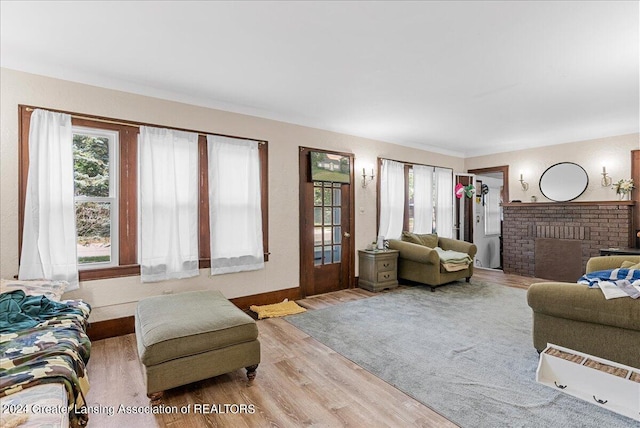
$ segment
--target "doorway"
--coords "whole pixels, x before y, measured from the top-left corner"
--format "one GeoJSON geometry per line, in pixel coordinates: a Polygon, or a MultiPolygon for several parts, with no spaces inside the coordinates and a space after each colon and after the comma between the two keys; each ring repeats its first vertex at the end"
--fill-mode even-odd
{"type": "MultiPolygon", "coordinates": [[[[461,197],[457,197],[454,199],[455,205],[455,217],[454,228],[455,232],[454,237],[455,239],[472,243],[474,236],[474,210],[473,197],[470,198],[463,192],[461,197]]],[[[474,184],[474,178],[473,174],[455,173],[455,179],[456,185],[468,186],[474,184]]]]}
{"type": "Polygon", "coordinates": [[[475,228],[473,234],[473,241],[478,249],[474,262],[476,267],[495,269],[502,269],[503,264],[502,235],[502,203],[508,200],[508,166],[499,166],[472,170],[467,171],[474,174],[476,190],[474,209],[475,228]]]}
{"type": "Polygon", "coordinates": [[[300,287],[302,297],[330,292],[353,287],[355,259],[352,236],[354,232],[353,221],[354,215],[353,162],[354,158],[353,154],[336,152],[300,147],[299,160],[300,261],[300,287]],[[312,153],[323,158],[323,163],[329,165],[332,161],[348,159],[348,183],[312,180],[311,175],[312,153]]]}

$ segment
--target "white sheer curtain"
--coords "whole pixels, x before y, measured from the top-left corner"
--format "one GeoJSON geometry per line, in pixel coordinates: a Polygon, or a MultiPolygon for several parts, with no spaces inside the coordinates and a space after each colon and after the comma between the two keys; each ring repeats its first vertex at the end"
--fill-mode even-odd
{"type": "Polygon", "coordinates": [[[64,280],[69,282],[68,290],[79,289],[78,280],[77,253],[74,192],[73,141],[71,119],[69,115],[37,109],[32,112],[29,135],[29,163],[25,207],[23,236],[19,274],[20,279],[39,279],[64,280]]]}
{"type": "Polygon", "coordinates": [[[394,161],[386,159],[382,160],[380,179],[380,227],[378,235],[382,236],[386,239],[399,239],[402,233],[404,218],[405,192],[404,163],[394,161]]]}
{"type": "Polygon", "coordinates": [[[441,168],[435,167],[436,187],[436,231],[439,237],[452,238],[453,236],[453,186],[453,174],[451,169],[441,168]]]}
{"type": "Polygon", "coordinates": [[[176,278],[185,278],[199,275],[198,264],[198,137],[197,133],[142,126],[140,130],[140,174],[141,278],[143,282],[153,282],[176,278]]]}
{"type": "Polygon", "coordinates": [[[413,232],[422,234],[425,233],[432,233],[433,229],[433,211],[434,205],[433,196],[433,176],[434,168],[422,165],[415,165],[413,168],[413,180],[414,192],[413,196],[414,202],[414,219],[413,232]]]}
{"type": "Polygon", "coordinates": [[[211,270],[212,275],[254,270],[264,268],[264,259],[262,223],[260,166],[258,142],[227,137],[207,135],[208,166],[210,228],[211,270]]]}

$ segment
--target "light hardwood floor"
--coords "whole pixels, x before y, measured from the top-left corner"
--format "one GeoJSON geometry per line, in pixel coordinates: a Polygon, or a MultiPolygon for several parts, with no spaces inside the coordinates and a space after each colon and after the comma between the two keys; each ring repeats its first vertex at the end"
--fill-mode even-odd
{"type": "MultiPolygon", "coordinates": [[[[327,427],[456,427],[451,422],[417,401],[366,371],[296,328],[281,318],[258,320],[262,359],[255,381],[249,383],[243,370],[167,391],[163,403],[166,413],[158,415],[131,413],[135,410],[149,410],[134,334],[96,341],[92,345],[92,353],[88,368],[91,389],[86,399],[93,412],[89,419],[89,427],[166,427],[177,428],[200,427],[294,427],[306,426],[327,427]],[[238,413],[239,405],[245,405],[254,412],[238,413]],[[215,413],[205,405],[214,405],[223,412],[215,413]],[[180,413],[184,406],[190,406],[185,413],[180,413]]],[[[357,288],[302,299],[297,303],[311,310],[377,295],[357,288]]],[[[477,269],[471,281],[489,281],[511,287],[526,288],[538,279],[504,274],[500,271],[477,269]]]]}

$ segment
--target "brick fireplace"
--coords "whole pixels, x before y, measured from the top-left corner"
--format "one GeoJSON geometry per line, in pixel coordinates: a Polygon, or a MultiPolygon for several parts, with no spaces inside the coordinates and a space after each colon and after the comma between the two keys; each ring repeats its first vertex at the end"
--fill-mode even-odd
{"type": "Polygon", "coordinates": [[[543,239],[548,246],[549,239],[558,239],[558,244],[574,248],[574,255],[567,253],[566,257],[576,264],[579,256],[581,260],[581,272],[583,272],[590,257],[599,255],[602,248],[619,248],[634,247],[635,235],[633,231],[633,212],[635,201],[580,201],[582,202],[526,203],[503,203],[503,272],[532,277],[536,276],[536,258],[540,264],[541,254],[535,255],[536,246],[544,249],[539,245],[543,239]],[[580,243],[578,248],[577,243],[569,241],[576,241],[580,243]]]}

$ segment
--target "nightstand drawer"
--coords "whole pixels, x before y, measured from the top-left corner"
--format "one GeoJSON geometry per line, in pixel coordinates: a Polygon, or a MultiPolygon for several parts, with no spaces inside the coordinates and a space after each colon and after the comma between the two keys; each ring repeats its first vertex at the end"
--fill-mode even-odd
{"type": "Polygon", "coordinates": [[[397,272],[398,271],[394,270],[393,271],[389,271],[379,272],[377,276],[377,280],[379,283],[383,283],[389,281],[395,281],[397,278],[397,272]]]}
{"type": "Polygon", "coordinates": [[[397,270],[397,259],[398,258],[395,257],[391,258],[387,258],[376,260],[375,264],[376,266],[376,272],[384,272],[393,270],[397,270]]]}

